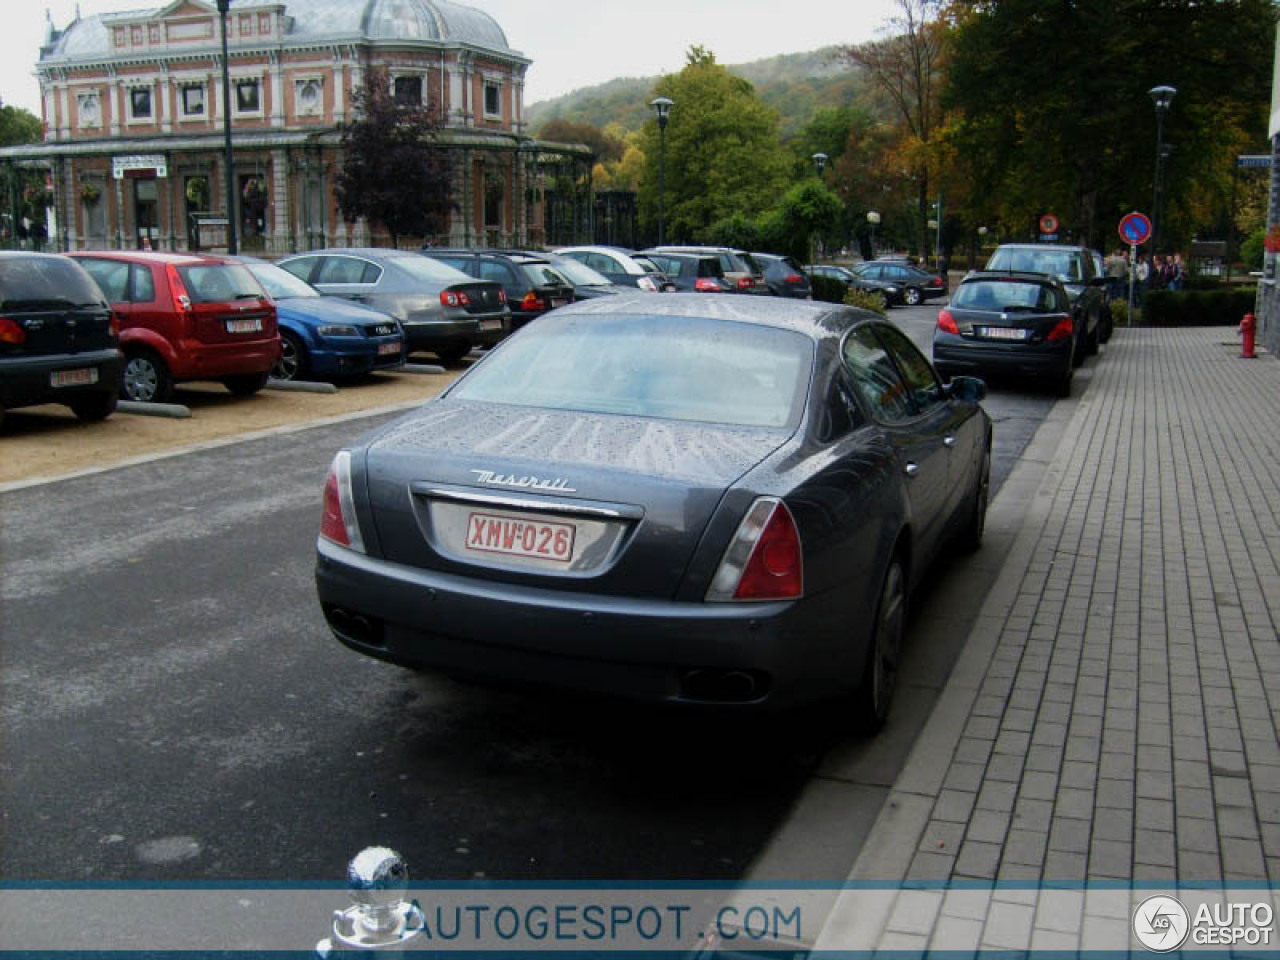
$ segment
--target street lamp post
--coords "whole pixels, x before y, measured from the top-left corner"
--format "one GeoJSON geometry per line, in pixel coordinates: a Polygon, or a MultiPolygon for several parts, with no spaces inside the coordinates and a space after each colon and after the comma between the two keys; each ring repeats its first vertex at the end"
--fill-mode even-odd
{"type": "Polygon", "coordinates": [[[1168,151],[1163,141],[1163,126],[1164,118],[1177,91],[1174,87],[1162,85],[1151,88],[1149,92],[1155,106],[1157,119],[1156,163],[1153,186],[1152,221],[1152,253],[1159,252],[1162,197],[1163,186],[1162,181],[1164,163],[1168,155],[1168,151]]]}
{"type": "Polygon", "coordinates": [[[881,223],[881,215],[878,211],[872,210],[866,214],[866,220],[869,226],[870,234],[870,247],[872,258],[876,256],[876,244],[875,235],[877,226],[881,223]]]}
{"type": "Polygon", "coordinates": [[[220,15],[222,36],[223,123],[225,156],[224,160],[225,172],[227,216],[227,245],[229,254],[235,256],[238,252],[232,142],[231,129],[231,96],[229,76],[228,35],[228,11],[231,0],[217,0],[217,8],[220,15]]]}
{"type": "Polygon", "coordinates": [[[670,98],[660,97],[651,101],[651,106],[655,109],[660,135],[659,184],[659,246],[665,245],[665,133],[671,108],[675,104],[670,98]]]}
{"type": "MultiPolygon", "coordinates": [[[[829,157],[826,153],[818,152],[813,154],[811,158],[814,164],[817,178],[821,181],[822,175],[829,157]]],[[[809,259],[810,263],[816,262],[816,246],[815,239],[811,234],[810,241],[810,255],[809,259]]]]}

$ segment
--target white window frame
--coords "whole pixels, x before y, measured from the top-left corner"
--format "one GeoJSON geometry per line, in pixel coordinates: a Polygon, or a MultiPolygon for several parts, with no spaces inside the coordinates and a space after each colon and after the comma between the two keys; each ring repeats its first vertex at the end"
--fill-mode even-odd
{"type": "Polygon", "coordinates": [[[427,107],[429,98],[428,76],[426,72],[420,71],[401,70],[391,73],[389,78],[390,90],[393,100],[395,99],[395,85],[398,80],[411,78],[420,80],[420,96],[419,107],[427,107]]]}
{"type": "Polygon", "coordinates": [[[230,80],[232,88],[231,94],[232,118],[260,118],[264,116],[265,96],[265,86],[262,75],[249,75],[245,76],[232,76],[230,80]],[[258,105],[256,110],[248,111],[240,109],[239,91],[240,85],[251,84],[256,85],[258,92],[258,105]]]}
{"type": "Polygon", "coordinates": [[[207,122],[210,114],[210,97],[207,80],[181,80],[177,83],[178,103],[177,118],[180,122],[185,121],[189,122],[194,121],[207,122]],[[186,91],[193,88],[199,88],[203,90],[203,110],[199,113],[191,113],[187,112],[186,91]]]}
{"type": "Polygon", "coordinates": [[[482,110],[484,119],[502,121],[502,94],[503,82],[501,77],[484,76],[482,84],[482,110]],[[488,92],[491,86],[497,90],[497,112],[491,113],[488,108],[488,92]]]}
{"type": "Polygon", "coordinates": [[[125,89],[126,113],[126,124],[153,125],[158,123],[157,97],[154,83],[134,83],[126,85],[125,89]],[[149,95],[150,111],[149,116],[141,117],[136,116],[134,112],[134,93],[141,90],[149,95]]]}

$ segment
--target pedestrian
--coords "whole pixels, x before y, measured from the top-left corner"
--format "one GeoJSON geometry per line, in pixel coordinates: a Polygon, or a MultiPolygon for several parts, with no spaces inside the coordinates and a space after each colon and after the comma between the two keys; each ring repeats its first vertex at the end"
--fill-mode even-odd
{"type": "Polygon", "coordinates": [[[1183,289],[1185,278],[1185,271],[1180,253],[1175,253],[1171,258],[1167,258],[1165,270],[1166,276],[1166,287],[1171,290],[1176,291],[1183,289]]]}
{"type": "Polygon", "coordinates": [[[1117,248],[1104,262],[1107,295],[1109,300],[1123,299],[1129,268],[1128,260],[1122,248],[1117,248]]]}
{"type": "Polygon", "coordinates": [[[1145,253],[1139,252],[1135,269],[1135,277],[1136,295],[1139,299],[1144,296],[1150,286],[1151,266],[1146,257],[1145,253]]]}

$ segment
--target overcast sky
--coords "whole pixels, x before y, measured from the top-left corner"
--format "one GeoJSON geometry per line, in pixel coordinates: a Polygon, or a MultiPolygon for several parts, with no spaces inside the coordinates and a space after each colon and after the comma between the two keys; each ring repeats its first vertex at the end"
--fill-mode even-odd
{"type": "MultiPolygon", "coordinates": [[[[892,0],[746,0],[553,0],[474,0],[469,4],[491,14],[504,29],[511,45],[534,61],[527,78],[526,103],[531,103],[620,76],[645,76],[680,70],[687,47],[697,43],[713,51],[721,63],[738,63],[779,54],[810,50],[836,43],[851,43],[873,38],[897,4],[892,0]]],[[[46,10],[60,29],[75,18],[76,0],[0,0],[3,11],[0,40],[0,99],[39,114],[39,92],[33,69],[44,34],[46,10]]],[[[78,0],[82,15],[167,5],[167,0],[78,0]]]]}

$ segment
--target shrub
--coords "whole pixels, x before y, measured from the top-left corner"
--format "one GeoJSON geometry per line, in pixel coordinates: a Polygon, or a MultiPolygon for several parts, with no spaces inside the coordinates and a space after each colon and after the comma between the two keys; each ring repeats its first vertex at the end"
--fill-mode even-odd
{"type": "Polygon", "coordinates": [[[1223,290],[1151,291],[1144,297],[1142,319],[1143,325],[1168,327],[1187,326],[1238,326],[1244,315],[1254,310],[1254,292],[1248,289],[1233,288],[1223,290]]]}
{"type": "Polygon", "coordinates": [[[832,303],[843,303],[849,290],[848,286],[840,280],[830,277],[815,275],[810,277],[814,300],[832,303]]]}
{"type": "Polygon", "coordinates": [[[849,287],[843,301],[847,305],[868,310],[884,316],[887,308],[883,305],[884,295],[880,293],[865,291],[849,287]]]}
{"type": "Polygon", "coordinates": [[[1135,323],[1130,322],[1127,300],[1117,299],[1110,301],[1109,306],[1114,327],[1124,327],[1141,325],[1142,312],[1140,308],[1134,310],[1135,323]]]}
{"type": "Polygon", "coordinates": [[[1253,233],[1240,244],[1239,256],[1247,270],[1263,270],[1264,261],[1266,230],[1258,230],[1253,233]]]}

